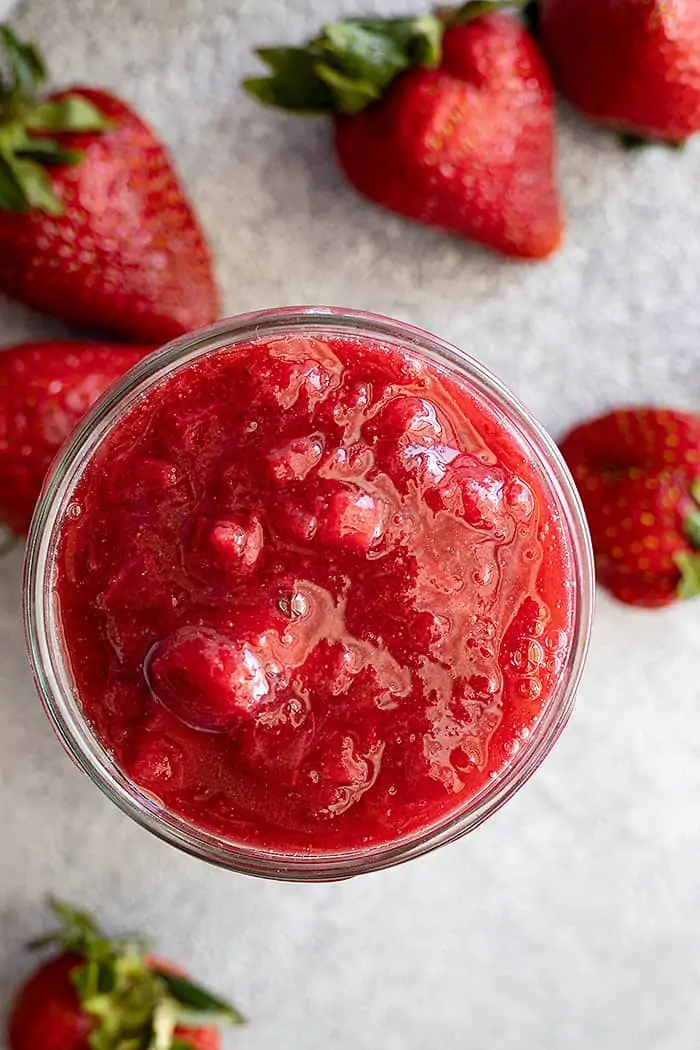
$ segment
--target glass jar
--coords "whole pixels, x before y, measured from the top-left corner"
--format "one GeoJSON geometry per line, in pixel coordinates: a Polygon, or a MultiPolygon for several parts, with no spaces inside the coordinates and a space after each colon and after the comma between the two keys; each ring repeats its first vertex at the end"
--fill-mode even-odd
{"type": "Polygon", "coordinates": [[[583,511],[572,480],[554,443],[514,396],[478,362],[459,349],[415,327],[383,317],[350,310],[306,307],[269,310],[240,316],[179,339],[144,360],[104,394],[62,450],[48,478],[31,526],[25,568],[25,622],[29,654],[37,687],[54,730],[74,761],[116,805],[141,825],[169,843],[197,857],[238,872],[291,881],[327,881],[377,870],[417,857],[469,833],[500,808],[529,778],[555,743],[571,713],[588,646],[594,590],[591,546],[583,511]],[[232,841],[198,827],[137,787],[119,767],[84,716],[63,645],[61,623],[55,590],[57,549],[65,516],[71,514],[71,497],[81,473],[122,418],[149,389],[199,357],[249,340],[288,335],[319,338],[348,335],[399,349],[434,366],[482,398],[507,425],[509,433],[538,472],[560,525],[567,550],[573,608],[571,642],[554,692],[531,733],[503,771],[460,809],[394,842],[339,852],[282,853],[232,841]]]}

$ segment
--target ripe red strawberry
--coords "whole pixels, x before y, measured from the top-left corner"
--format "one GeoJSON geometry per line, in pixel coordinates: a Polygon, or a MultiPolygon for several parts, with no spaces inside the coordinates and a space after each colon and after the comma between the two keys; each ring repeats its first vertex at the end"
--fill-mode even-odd
{"type": "Polygon", "coordinates": [[[21,534],[26,532],[46,474],[56,452],[84,414],[108,387],[149,352],[149,348],[66,341],[48,341],[21,345],[0,351],[0,523],[21,534]]]}
{"type": "Polygon", "coordinates": [[[36,946],[57,945],[60,952],[34,972],[20,989],[10,1012],[7,1029],[8,1050],[146,1050],[220,1050],[220,1040],[217,1025],[240,1024],[245,1020],[235,1008],[193,983],[179,970],[147,954],[138,942],[108,940],[87,915],[56,901],[52,906],[63,924],[61,930],[38,941],[36,946]]]}
{"type": "Polygon", "coordinates": [[[658,408],[632,408],[618,410],[574,428],[562,442],[561,448],[581,494],[591,530],[599,581],[623,602],[650,607],[667,605],[678,598],[690,598],[700,593],[700,417],[658,408]]]}
{"type": "Polygon", "coordinates": [[[0,87],[0,292],[74,324],[111,331],[140,342],[162,343],[217,318],[219,303],[208,245],[166,150],[153,132],[128,105],[106,92],[83,86],[36,100],[46,71],[32,46],[20,43],[6,27],[0,27],[0,44],[4,45],[11,82],[0,87]]]}
{"type": "Polygon", "coordinates": [[[700,4],[695,0],[539,0],[539,35],[557,85],[568,99],[587,115],[612,127],[639,137],[681,142],[700,129],[700,4]]]}
{"type": "Polygon", "coordinates": [[[331,114],[335,119],[335,144],[339,162],[352,185],[362,194],[393,212],[480,242],[507,255],[534,258],[548,256],[561,242],[563,223],[555,180],[555,159],[553,90],[539,48],[518,20],[497,10],[498,3],[470,2],[456,10],[411,19],[353,20],[326,25],[320,35],[302,48],[264,48],[257,52],[273,74],[244,81],[246,89],[265,103],[298,112],[331,114]]]}

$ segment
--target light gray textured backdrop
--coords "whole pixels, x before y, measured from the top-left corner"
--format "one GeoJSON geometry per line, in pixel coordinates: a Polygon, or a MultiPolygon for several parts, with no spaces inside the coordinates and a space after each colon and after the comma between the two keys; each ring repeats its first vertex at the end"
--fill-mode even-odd
{"type": "MultiPolygon", "coordinates": [[[[468,840],[400,869],[338,885],[290,887],[228,875],[177,854],[128,822],[70,765],[45,722],[25,665],[19,613],[20,550],[0,565],[0,1002],[29,964],[20,947],[44,923],[43,898],[50,890],[95,908],[113,929],[141,927],[154,935],[162,952],[189,961],[197,974],[234,995],[252,1019],[248,1030],[232,1033],[226,1047],[259,1050],[697,1050],[700,1024],[700,686],[700,604],[653,614],[630,611],[601,596],[590,660],[573,722],[542,770],[510,805],[468,840]]],[[[290,303],[329,303],[386,312],[434,330],[476,354],[515,389],[556,436],[573,421],[616,402],[647,399],[700,408],[700,141],[681,155],[660,149],[627,156],[609,139],[567,116],[561,127],[561,181],[570,221],[565,249],[551,262],[531,266],[505,262],[366,206],[345,185],[334,167],[323,122],[298,122],[258,108],[237,90],[240,77],[254,69],[251,45],[300,39],[320,22],[358,9],[348,0],[31,0],[17,11],[16,27],[42,41],[57,79],[102,83],[135,101],[169,143],[212,237],[228,313],[290,303]]],[[[62,331],[56,324],[1,302],[0,344],[62,331]]],[[[364,10],[398,13],[416,0],[367,0],[364,10]]]]}

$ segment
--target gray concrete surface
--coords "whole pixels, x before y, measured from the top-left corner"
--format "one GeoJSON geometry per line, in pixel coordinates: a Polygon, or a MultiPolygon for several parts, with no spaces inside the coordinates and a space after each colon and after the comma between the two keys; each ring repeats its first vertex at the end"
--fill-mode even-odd
{"type": "MultiPolygon", "coordinates": [[[[573,723],[541,771],[509,806],[469,839],[404,868],[340,885],[296,887],[263,883],[210,869],[156,842],[110,806],[64,757],[41,713],[25,664],[19,614],[20,550],[0,564],[0,1003],[29,964],[20,946],[44,924],[43,898],[50,890],[96,908],[114,929],[141,927],[151,932],[164,953],[189,960],[196,972],[234,995],[253,1020],[247,1030],[230,1034],[226,1050],[622,1050],[696,1050],[700,1025],[700,677],[697,663],[700,604],[654,614],[637,613],[600,598],[590,660],[573,723]]],[[[170,144],[214,242],[228,313],[277,304],[320,302],[371,309],[403,317],[464,345],[507,380],[555,434],[582,416],[620,401],[650,400],[700,407],[700,141],[681,155],[659,149],[625,156],[613,142],[565,114],[561,129],[561,178],[570,230],[562,253],[546,265],[513,265],[375,210],[353,196],[334,167],[323,122],[297,122],[257,108],[237,91],[240,76],[253,70],[251,44],[299,39],[320,21],[358,8],[346,0],[28,0],[16,15],[17,28],[42,40],[57,77],[107,84],[138,104],[170,144]]],[[[0,304],[0,344],[61,331],[58,325],[4,302],[0,304]]],[[[368,0],[363,9],[397,13],[415,0],[368,0]]]]}

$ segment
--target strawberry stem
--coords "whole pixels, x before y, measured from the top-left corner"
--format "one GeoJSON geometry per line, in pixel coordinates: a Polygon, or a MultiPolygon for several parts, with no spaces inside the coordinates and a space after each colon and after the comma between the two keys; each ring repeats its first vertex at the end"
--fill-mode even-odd
{"type": "Polygon", "coordinates": [[[20,41],[7,25],[0,25],[0,44],[10,76],[9,88],[0,80],[2,91],[17,99],[21,98],[34,99],[38,91],[46,79],[46,68],[42,57],[33,44],[20,41]]]}

